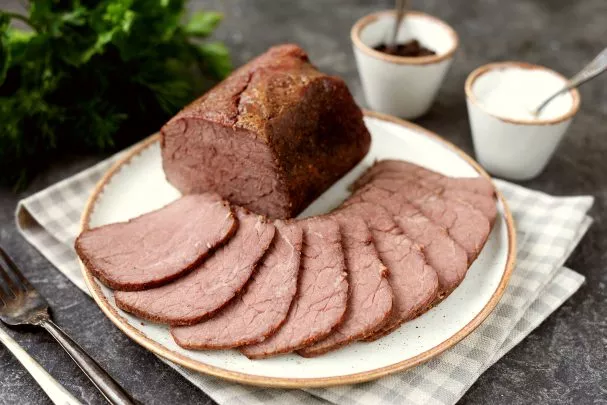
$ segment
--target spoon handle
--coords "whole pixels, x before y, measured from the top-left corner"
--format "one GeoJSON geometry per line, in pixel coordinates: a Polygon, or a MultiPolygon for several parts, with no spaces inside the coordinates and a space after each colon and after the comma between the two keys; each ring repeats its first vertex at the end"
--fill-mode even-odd
{"type": "Polygon", "coordinates": [[[607,48],[605,48],[589,63],[570,79],[567,85],[548,98],[536,108],[535,113],[536,117],[541,111],[547,105],[555,98],[564,92],[580,86],[581,85],[599,75],[607,70],[607,48]]]}
{"type": "Polygon", "coordinates": [[[396,13],[395,24],[394,29],[392,33],[392,37],[390,46],[395,50],[397,46],[397,39],[398,33],[400,29],[401,22],[404,17],[406,11],[407,5],[407,0],[396,0],[396,13]]]}
{"type": "Polygon", "coordinates": [[[576,87],[597,76],[607,70],[607,48],[605,48],[588,64],[579,72],[571,78],[570,83],[570,87],[576,87]]]}

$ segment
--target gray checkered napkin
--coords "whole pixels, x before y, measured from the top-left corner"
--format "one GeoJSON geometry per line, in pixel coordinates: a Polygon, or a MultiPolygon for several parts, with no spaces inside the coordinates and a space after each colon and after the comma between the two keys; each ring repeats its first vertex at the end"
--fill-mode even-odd
{"type": "MultiPolygon", "coordinates": [[[[578,289],[584,280],[583,276],[562,266],[590,225],[591,220],[586,214],[593,202],[593,197],[555,197],[501,181],[496,184],[506,197],[516,222],[518,242],[517,263],[506,292],[496,308],[480,327],[454,347],[425,364],[408,371],[396,374],[363,384],[319,389],[293,390],[268,389],[244,386],[192,372],[172,363],[168,364],[220,404],[396,404],[454,404],[483,372],[517,344],[578,289]]],[[[97,181],[115,160],[116,156],[29,197],[19,203],[16,214],[18,228],[27,241],[33,245],[79,288],[87,292],[72,246],[79,229],[79,219],[86,200],[97,181]]]]}

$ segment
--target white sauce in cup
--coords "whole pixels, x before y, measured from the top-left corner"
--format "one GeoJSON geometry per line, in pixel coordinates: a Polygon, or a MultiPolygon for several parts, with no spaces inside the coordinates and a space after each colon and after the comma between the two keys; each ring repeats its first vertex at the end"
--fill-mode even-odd
{"type": "Polygon", "coordinates": [[[543,170],[559,145],[580,105],[579,92],[574,89],[556,98],[544,109],[539,117],[534,117],[531,111],[554,92],[564,87],[567,82],[566,78],[551,70],[540,66],[517,62],[502,62],[481,66],[469,75],[465,87],[471,131],[476,155],[480,164],[493,174],[505,178],[516,180],[527,180],[535,177],[543,170]]]}
{"type": "Polygon", "coordinates": [[[474,84],[475,99],[490,113],[497,116],[516,120],[535,121],[550,120],[566,114],[570,111],[573,101],[570,92],[562,94],[550,102],[541,112],[540,117],[535,117],[531,112],[536,108],[546,99],[557,91],[563,88],[565,81],[557,75],[548,73],[544,70],[534,69],[525,69],[517,67],[510,67],[502,69],[496,69],[485,73],[476,80],[474,84]]]}

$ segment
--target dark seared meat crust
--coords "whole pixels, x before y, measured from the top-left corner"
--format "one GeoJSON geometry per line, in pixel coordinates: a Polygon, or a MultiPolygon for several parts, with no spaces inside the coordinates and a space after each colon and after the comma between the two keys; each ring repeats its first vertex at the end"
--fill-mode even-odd
{"type": "Polygon", "coordinates": [[[296,45],[284,45],[275,47],[237,70],[229,77],[179,113],[161,129],[163,165],[168,180],[183,193],[215,191],[232,202],[273,218],[289,218],[296,215],[364,157],[370,147],[370,136],[363,122],[362,114],[342,79],[321,73],[309,61],[306,53],[296,45]]]}

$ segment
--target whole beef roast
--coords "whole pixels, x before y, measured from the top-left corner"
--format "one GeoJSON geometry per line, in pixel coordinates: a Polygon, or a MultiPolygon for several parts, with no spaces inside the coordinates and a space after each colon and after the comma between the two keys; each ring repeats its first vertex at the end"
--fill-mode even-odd
{"type": "Polygon", "coordinates": [[[342,79],[321,73],[309,62],[307,54],[296,45],[281,45],[273,48],[236,71],[229,77],[181,111],[162,128],[162,153],[163,165],[168,181],[185,194],[212,190],[234,203],[274,218],[288,218],[296,215],[365,156],[370,146],[370,136],[363,122],[362,114],[342,79]]]}
{"type": "Polygon", "coordinates": [[[196,325],[171,327],[171,333],[177,344],[188,349],[226,349],[260,342],[277,330],[285,320],[296,292],[302,246],[303,234],[301,226],[297,222],[288,223],[275,221],[276,234],[272,245],[266,254],[257,271],[252,277],[242,293],[211,318],[196,325]]]}
{"type": "Polygon", "coordinates": [[[342,250],[340,230],[337,222],[328,216],[322,216],[303,220],[299,222],[304,227],[304,243],[298,292],[284,324],[275,334],[258,344],[242,347],[241,352],[251,359],[262,358],[294,351],[317,342],[330,334],[344,319],[348,297],[348,285],[344,255],[342,250]]]}
{"type": "Polygon", "coordinates": [[[406,236],[394,221],[391,214],[379,205],[362,202],[358,202],[339,209],[347,218],[361,217],[365,219],[372,232],[374,243],[381,260],[388,269],[388,279],[393,292],[393,303],[392,312],[385,322],[376,328],[367,340],[374,340],[388,333],[406,321],[415,317],[426,311],[437,298],[439,290],[438,275],[434,268],[427,264],[421,249],[406,236]]]}
{"type": "Polygon", "coordinates": [[[489,197],[495,197],[495,189],[491,181],[483,177],[459,178],[449,177],[412,163],[407,161],[386,159],[378,161],[353,183],[354,188],[360,188],[375,178],[414,178],[423,181],[430,181],[443,186],[448,189],[464,190],[489,197]]]}
{"type": "Polygon", "coordinates": [[[468,267],[466,252],[449,235],[444,228],[431,221],[417,209],[400,198],[395,198],[393,193],[387,191],[368,183],[354,195],[344,202],[345,206],[357,203],[366,202],[386,209],[392,216],[394,221],[404,233],[408,237],[420,246],[428,263],[437,273],[440,287],[439,294],[439,299],[444,298],[458,286],[464,278],[468,267]]]}
{"type": "Polygon", "coordinates": [[[451,237],[466,251],[469,264],[473,262],[479,254],[488,238],[491,226],[488,220],[482,213],[471,206],[458,200],[454,200],[442,197],[439,193],[435,192],[412,181],[387,179],[375,179],[368,183],[391,194],[391,199],[400,199],[404,202],[411,204],[432,221],[445,228],[451,237]]]}
{"type": "Polygon", "coordinates": [[[214,249],[225,241],[234,233],[238,224],[228,204],[216,194],[207,193],[183,197],[162,208],[122,223],[115,223],[84,231],[76,238],[75,249],[85,266],[108,287],[119,290],[132,291],[160,286],[190,271],[214,249]]]}
{"type": "Polygon", "coordinates": [[[227,244],[218,249],[211,257],[186,276],[161,287],[142,291],[129,292],[117,291],[115,295],[116,304],[123,310],[152,321],[174,325],[190,325],[201,321],[214,313],[221,308],[236,295],[250,278],[258,263],[271,244],[276,228],[264,218],[237,207],[236,215],[239,221],[239,228],[227,244]]]}
{"type": "Polygon", "coordinates": [[[330,216],[339,223],[342,235],[342,242],[348,274],[349,294],[348,304],[344,321],[326,338],[316,343],[299,350],[299,354],[305,357],[317,356],[345,345],[352,341],[362,339],[373,333],[387,318],[391,313],[393,305],[393,293],[387,278],[388,270],[381,261],[374,245],[371,231],[362,217],[349,215],[345,212],[336,212],[330,216]]]}

